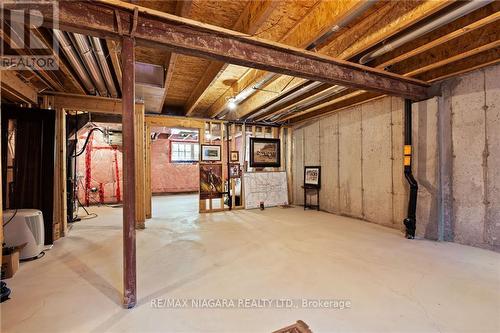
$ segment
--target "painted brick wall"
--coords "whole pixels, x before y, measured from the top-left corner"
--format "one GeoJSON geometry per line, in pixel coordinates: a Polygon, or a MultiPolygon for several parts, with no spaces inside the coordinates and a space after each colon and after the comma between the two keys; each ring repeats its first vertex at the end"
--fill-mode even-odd
{"type": "Polygon", "coordinates": [[[157,194],[162,193],[193,192],[197,192],[199,188],[199,173],[198,164],[170,163],[169,151],[170,149],[170,140],[161,138],[151,142],[152,191],[157,194]]]}
{"type": "MultiPolygon", "coordinates": [[[[122,177],[122,153],[121,146],[111,146],[107,144],[102,133],[98,131],[94,131],[85,151],[77,160],[77,172],[79,180],[79,199],[83,205],[104,203],[109,204],[121,202],[123,190],[122,177]]],[[[198,164],[190,164],[170,163],[169,153],[170,144],[168,139],[157,139],[151,143],[152,175],[152,191],[156,194],[160,194],[198,191],[199,185],[198,164]]],[[[78,138],[79,142],[78,149],[82,148],[89,131],[87,128],[79,132],[78,138]]]]}

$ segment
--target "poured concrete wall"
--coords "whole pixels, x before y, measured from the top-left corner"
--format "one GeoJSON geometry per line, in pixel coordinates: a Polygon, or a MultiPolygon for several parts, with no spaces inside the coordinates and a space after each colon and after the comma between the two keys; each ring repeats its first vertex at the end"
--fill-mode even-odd
{"type": "MultiPolygon", "coordinates": [[[[417,236],[435,240],[439,239],[492,249],[500,250],[500,79],[500,66],[494,66],[443,82],[443,96],[413,104],[413,173],[419,184],[417,211],[417,236]]],[[[293,141],[295,204],[302,204],[303,165],[320,165],[322,169],[322,186],[320,194],[321,210],[355,217],[394,228],[403,229],[402,222],[406,214],[408,195],[408,186],[403,173],[403,123],[404,119],[403,100],[395,97],[386,97],[357,106],[352,107],[314,121],[296,126],[293,141]]]]}
{"type": "Polygon", "coordinates": [[[500,80],[500,66],[493,66],[446,82],[443,97],[448,100],[443,111],[450,113],[452,132],[451,140],[452,152],[452,164],[451,168],[452,182],[451,186],[453,199],[451,219],[452,228],[450,238],[460,243],[484,247],[500,249],[500,80]]]}
{"type": "Polygon", "coordinates": [[[402,127],[403,105],[401,99],[387,97],[379,100],[350,108],[295,129],[293,143],[295,204],[302,204],[303,192],[301,188],[303,181],[303,166],[321,165],[322,169],[321,179],[320,204],[322,210],[363,219],[372,222],[393,227],[398,229],[404,216],[406,201],[406,192],[402,166],[402,146],[403,138],[402,127]]]}

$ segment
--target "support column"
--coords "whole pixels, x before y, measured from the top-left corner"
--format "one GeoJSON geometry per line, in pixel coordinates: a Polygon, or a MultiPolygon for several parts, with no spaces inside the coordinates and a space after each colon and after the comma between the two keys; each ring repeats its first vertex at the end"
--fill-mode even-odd
{"type": "Polygon", "coordinates": [[[135,306],[136,302],[136,242],[135,219],[136,213],[135,182],[135,109],[135,68],[134,39],[129,37],[122,38],[122,50],[121,57],[123,74],[122,77],[122,122],[123,144],[123,251],[124,287],[123,304],[125,308],[131,308],[135,306]]]}

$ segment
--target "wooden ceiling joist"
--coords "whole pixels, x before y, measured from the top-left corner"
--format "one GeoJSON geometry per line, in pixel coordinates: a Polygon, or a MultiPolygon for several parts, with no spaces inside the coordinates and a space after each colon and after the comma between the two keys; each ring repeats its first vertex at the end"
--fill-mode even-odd
{"type": "MultiPolygon", "coordinates": [[[[37,68],[33,69],[29,69],[32,73],[42,81],[48,88],[55,89],[61,91],[65,89],[60,82],[55,78],[54,78],[52,73],[42,68],[37,68]]],[[[33,50],[24,48],[19,46],[18,43],[20,37],[15,38],[11,38],[10,34],[5,32],[0,26],[0,34],[1,38],[6,44],[11,46],[21,56],[35,56],[33,50]]]]}
{"type": "Polygon", "coordinates": [[[106,42],[110,57],[114,71],[115,74],[121,91],[122,85],[122,73],[119,54],[119,45],[116,41],[112,40],[106,40],[106,42]]]}
{"type": "Polygon", "coordinates": [[[11,70],[0,70],[0,86],[2,93],[6,93],[10,96],[14,96],[19,101],[31,104],[37,104],[37,91],[32,87],[24,82],[17,76],[15,71],[11,70]]]}
{"type": "Polygon", "coordinates": [[[418,47],[387,60],[383,62],[379,65],[376,66],[379,68],[384,68],[389,66],[403,61],[416,56],[432,49],[433,48],[460,37],[472,32],[485,26],[494,23],[500,19],[500,12],[497,12],[477,21],[473,22],[454,31],[450,33],[435,39],[418,47]]]}
{"type": "MultiPolygon", "coordinates": [[[[429,85],[422,81],[410,79],[368,67],[324,56],[245,35],[232,31],[121,2],[121,1],[102,0],[97,2],[59,2],[59,29],[68,31],[80,32],[105,38],[119,38],[125,32],[131,32],[138,43],[181,53],[294,76],[306,79],[384,93],[417,100],[427,98],[429,85]],[[117,27],[117,19],[115,15],[119,15],[121,26],[117,27]]],[[[51,8],[41,3],[22,4],[23,8],[29,7],[31,13],[42,13],[44,24],[51,26],[51,8]]],[[[17,9],[20,4],[5,4],[6,9],[17,9]]]]}
{"type": "MultiPolygon", "coordinates": [[[[437,49],[439,54],[425,54],[425,59],[416,58],[412,63],[399,66],[399,72],[405,76],[416,77],[420,74],[428,72],[435,69],[458,61],[492,49],[500,47],[500,40],[495,40],[488,43],[483,41],[481,37],[473,39],[471,45],[478,43],[478,47],[470,47],[465,52],[455,53],[456,51],[460,51],[461,47],[449,47],[448,45],[441,47],[441,50],[437,49]],[[406,72],[404,70],[409,68],[414,68],[406,72]],[[429,62],[429,59],[434,60],[427,64],[426,61],[429,62]]],[[[388,63],[395,64],[419,54],[437,47],[443,43],[452,40],[447,35],[440,39],[440,43],[432,43],[432,47],[427,48],[427,44],[418,48],[418,52],[414,50],[410,50],[408,57],[406,53],[399,56],[393,60],[389,60],[377,66],[376,68],[384,68],[388,63]]],[[[255,120],[259,121],[279,113],[285,112],[293,108],[298,106],[308,99],[301,99],[292,104],[282,106],[278,109],[256,118],[255,120]]],[[[335,101],[327,101],[325,102],[312,104],[306,112],[312,112],[318,109],[322,109],[328,106],[335,104],[335,101]]],[[[307,98],[313,99],[323,92],[320,91],[307,98]]],[[[474,31],[476,29],[469,29],[468,32],[474,31]]],[[[455,32],[451,34],[449,35],[455,35],[455,32]]],[[[482,35],[480,31],[479,36],[482,35]]]]}
{"type": "MultiPolygon", "coordinates": [[[[484,8],[480,17],[464,17],[458,22],[454,22],[448,27],[443,27],[451,32],[443,34],[439,30],[421,38],[427,42],[423,43],[419,39],[414,42],[419,46],[413,49],[408,45],[404,46],[404,52],[397,50],[385,56],[380,60],[375,62],[375,68],[384,68],[391,65],[391,71],[407,76],[422,79],[432,77],[432,71],[448,64],[454,64],[458,61],[499,47],[498,30],[495,25],[500,16],[499,11],[489,15],[490,8],[484,8]],[[422,77],[418,76],[423,73],[427,74],[422,77]]],[[[336,106],[336,102],[334,100],[320,102],[310,105],[308,109],[286,117],[286,119],[302,119],[304,114],[316,115],[319,111],[326,112],[336,106]]],[[[262,115],[254,120],[258,121],[270,116],[284,112],[304,102],[299,101],[287,107],[283,106],[269,113],[262,115]]]]}
{"type": "MultiPolygon", "coordinates": [[[[362,1],[356,0],[343,0],[339,1],[321,1],[304,17],[284,36],[280,40],[280,42],[287,45],[304,49],[340,21],[362,5],[362,1]]],[[[216,116],[222,112],[226,106],[228,97],[232,97],[233,91],[248,89],[264,78],[267,72],[253,69],[249,71],[244,75],[213,104],[208,111],[207,115],[210,117],[216,116]]],[[[270,101],[275,96],[258,92],[253,97],[258,101],[252,101],[255,107],[270,101]]],[[[246,110],[238,110],[236,118],[244,116],[247,114],[246,110]]],[[[296,81],[297,85],[304,83],[296,81]]],[[[243,107],[240,103],[239,109],[243,107]]],[[[245,104],[252,104],[245,101],[245,104]]],[[[295,87],[288,87],[292,89],[295,87]]]]}
{"type": "MultiPolygon", "coordinates": [[[[276,7],[279,1],[269,0],[265,0],[263,1],[249,1],[245,9],[232,29],[250,35],[255,34],[276,7]]],[[[222,71],[226,68],[228,64],[222,62],[212,61],[207,68],[202,77],[188,99],[186,109],[186,116],[190,115],[194,112],[197,105],[202,99],[213,82],[220,76],[222,71]]]]}
{"type": "MultiPolygon", "coordinates": [[[[98,113],[116,115],[122,115],[122,99],[84,95],[65,93],[48,92],[43,95],[52,96],[53,100],[53,107],[62,109],[98,113]]],[[[135,103],[136,107],[142,107],[143,103],[135,103]]]]}
{"type": "MultiPolygon", "coordinates": [[[[500,62],[500,46],[498,40],[480,48],[458,54],[450,58],[447,58],[424,67],[420,70],[406,73],[405,75],[415,75],[419,74],[421,78],[429,82],[434,82],[456,76],[500,62]],[[477,53],[482,53],[477,57],[470,57],[477,53]],[[452,63],[454,66],[445,66],[452,63]]],[[[295,123],[334,112],[338,111],[345,106],[346,100],[351,102],[354,97],[357,102],[365,102],[369,100],[368,97],[365,99],[361,98],[366,95],[370,98],[384,96],[381,94],[368,94],[364,91],[356,91],[314,106],[306,110],[291,114],[284,117],[279,121],[291,121],[295,123]]]]}
{"type": "MultiPolygon", "coordinates": [[[[449,5],[452,1],[439,1],[428,0],[424,1],[390,1],[380,8],[349,29],[339,32],[337,36],[329,43],[317,50],[320,53],[346,60],[366,50],[416,23],[417,23],[449,5]]],[[[272,96],[257,92],[256,96],[241,105],[237,113],[236,118],[241,118],[246,116],[272,99],[278,99],[279,96],[272,96]]]]}

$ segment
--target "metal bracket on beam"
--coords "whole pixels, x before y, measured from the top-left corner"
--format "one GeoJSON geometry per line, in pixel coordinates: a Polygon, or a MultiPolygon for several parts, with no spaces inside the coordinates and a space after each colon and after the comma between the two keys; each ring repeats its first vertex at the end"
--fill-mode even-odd
{"type": "Polygon", "coordinates": [[[120,13],[118,9],[115,9],[114,12],[116,19],[117,27],[117,31],[120,36],[123,36],[123,32],[122,28],[121,23],[120,13]]]}
{"type": "Polygon", "coordinates": [[[130,33],[130,37],[133,38],[135,34],[137,26],[138,18],[138,7],[135,7],[134,9],[133,20],[131,29],[130,33]]]}

